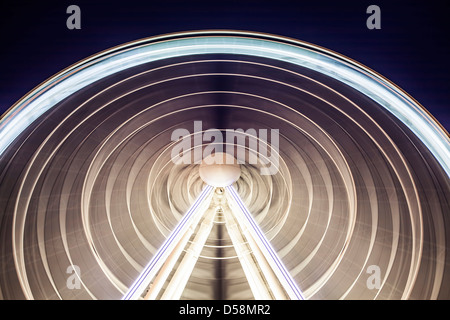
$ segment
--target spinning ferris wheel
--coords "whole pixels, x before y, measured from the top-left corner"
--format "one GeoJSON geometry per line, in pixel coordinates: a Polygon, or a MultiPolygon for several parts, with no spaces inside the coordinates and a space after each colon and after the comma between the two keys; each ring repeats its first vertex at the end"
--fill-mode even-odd
{"type": "Polygon", "coordinates": [[[96,54],[60,72],[23,97],[0,120],[0,201],[1,255],[0,294],[5,299],[369,299],[450,298],[450,258],[448,254],[450,222],[450,146],[448,134],[418,102],[381,75],[344,56],[312,44],[273,35],[235,31],[202,31],[179,33],[139,40],[96,54]],[[77,289],[67,287],[68,270],[76,270],[77,289]],[[372,268],[380,271],[377,286],[367,286],[372,268]],[[205,152],[217,159],[232,159],[228,161],[206,161],[205,152]],[[229,132],[235,136],[227,141],[229,132]]]}

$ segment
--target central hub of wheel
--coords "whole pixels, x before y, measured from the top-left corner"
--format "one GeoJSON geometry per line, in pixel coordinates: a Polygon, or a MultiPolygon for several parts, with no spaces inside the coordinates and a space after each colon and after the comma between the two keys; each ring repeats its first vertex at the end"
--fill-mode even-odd
{"type": "Polygon", "coordinates": [[[237,161],[232,155],[225,153],[216,153],[208,156],[204,158],[199,168],[199,173],[201,178],[205,183],[214,187],[224,187],[228,186],[232,184],[239,179],[241,172],[240,166],[237,161]]]}

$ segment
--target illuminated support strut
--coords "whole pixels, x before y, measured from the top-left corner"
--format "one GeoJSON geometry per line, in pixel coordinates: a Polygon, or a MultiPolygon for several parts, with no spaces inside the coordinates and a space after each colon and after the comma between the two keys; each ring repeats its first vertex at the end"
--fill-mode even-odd
{"type": "Polygon", "coordinates": [[[141,273],[136,281],[132,285],[127,292],[122,298],[122,300],[135,300],[139,299],[149,286],[151,282],[163,265],[167,262],[169,257],[174,258],[173,251],[179,251],[183,249],[182,243],[186,243],[189,239],[188,235],[194,231],[193,229],[198,222],[209,205],[210,200],[212,196],[212,186],[206,186],[177,226],[141,273]]]}
{"type": "Polygon", "coordinates": [[[232,186],[226,187],[225,198],[220,195],[223,191],[219,193],[212,192],[213,187],[208,186],[203,191],[172,233],[147,266],[122,299],[126,300],[135,299],[180,299],[202,250],[212,230],[215,218],[218,213],[223,216],[227,230],[250,287],[255,299],[304,299],[303,295],[248,211],[235,190],[232,186]],[[175,272],[173,267],[179,263],[175,272]]]}
{"type": "Polygon", "coordinates": [[[226,189],[227,199],[235,218],[238,222],[258,263],[260,269],[275,299],[285,299],[283,289],[290,300],[303,300],[304,296],[268,241],[248,210],[247,209],[234,188],[229,185],[226,189]]]}
{"type": "Polygon", "coordinates": [[[205,216],[194,239],[187,249],[186,253],[161,298],[165,300],[179,300],[197,261],[213,226],[216,213],[216,211],[209,209],[205,214],[205,216]]]}

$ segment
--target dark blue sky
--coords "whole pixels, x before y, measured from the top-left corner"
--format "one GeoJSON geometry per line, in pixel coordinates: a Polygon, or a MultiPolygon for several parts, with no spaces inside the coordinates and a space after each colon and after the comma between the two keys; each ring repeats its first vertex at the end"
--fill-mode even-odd
{"type": "Polygon", "coordinates": [[[338,52],[364,64],[396,83],[428,109],[446,129],[450,132],[450,60],[450,3],[441,1],[326,1],[322,0],[294,1],[243,1],[169,1],[142,1],[129,0],[120,2],[106,1],[60,1],[56,4],[44,4],[40,1],[2,1],[0,8],[0,36],[1,40],[0,63],[0,109],[2,113],[35,86],[66,67],[86,57],[111,47],[130,41],[155,35],[179,31],[205,29],[231,29],[257,31],[287,36],[316,44],[338,52]],[[381,7],[382,30],[368,30],[366,26],[366,8],[373,3],[381,7]],[[67,30],[66,25],[66,7],[76,3],[81,9],[81,30],[67,30]]]}

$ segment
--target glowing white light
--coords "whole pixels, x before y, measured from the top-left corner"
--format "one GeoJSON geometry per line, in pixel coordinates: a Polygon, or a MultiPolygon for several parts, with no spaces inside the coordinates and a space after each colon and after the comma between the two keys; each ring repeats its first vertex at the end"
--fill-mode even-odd
{"type": "Polygon", "coordinates": [[[147,288],[154,277],[166,260],[183,235],[190,226],[195,217],[201,216],[205,208],[205,204],[209,204],[208,198],[211,194],[212,186],[206,186],[190,208],[168,238],[153,257],[141,273],[122,298],[122,300],[132,300],[139,299],[143,293],[147,288]]]}
{"type": "Polygon", "coordinates": [[[243,215],[235,214],[235,217],[241,225],[246,225],[249,230],[253,235],[253,239],[257,242],[257,245],[267,260],[281,283],[291,299],[305,300],[303,294],[290,274],[287,269],[281,261],[262,231],[240,198],[233,186],[226,187],[227,192],[235,202],[237,206],[236,211],[240,211],[243,215]],[[246,217],[244,220],[242,216],[246,217]]]}
{"type": "Polygon", "coordinates": [[[450,139],[420,105],[392,84],[373,72],[349,59],[313,45],[280,37],[246,32],[228,31],[214,31],[214,35],[207,31],[179,33],[179,39],[172,36],[163,36],[136,41],[104,52],[83,61],[54,76],[21,99],[0,121],[0,155],[22,131],[40,116],[68,96],[98,80],[120,71],[142,64],[162,59],[197,54],[212,54],[217,53],[250,55],[274,59],[296,64],[317,71],[340,81],[368,96],[394,115],[408,127],[427,147],[436,158],[448,175],[450,175],[450,139]]]}

